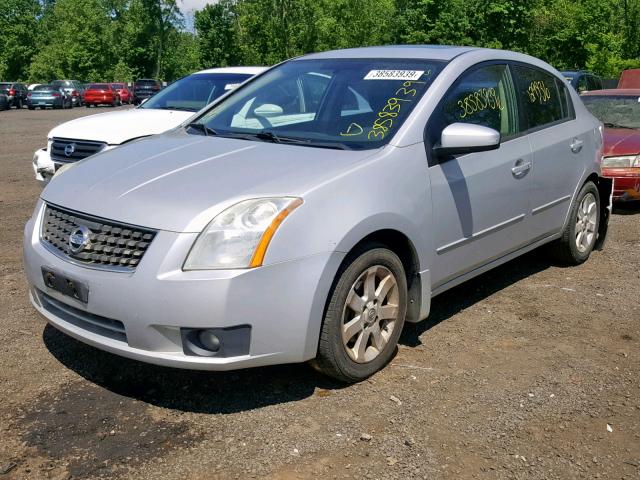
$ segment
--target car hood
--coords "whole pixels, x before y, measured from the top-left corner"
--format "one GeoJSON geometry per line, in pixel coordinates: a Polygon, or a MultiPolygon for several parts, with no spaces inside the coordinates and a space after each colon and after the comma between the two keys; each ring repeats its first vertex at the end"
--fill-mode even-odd
{"type": "Polygon", "coordinates": [[[104,142],[110,145],[118,145],[136,138],[162,133],[179,125],[194,114],[194,112],[168,110],[135,108],[127,110],[110,112],[83,117],[64,123],[56,127],[49,132],[48,139],[53,137],[104,142]]]}
{"type": "Polygon", "coordinates": [[[604,135],[604,142],[605,146],[604,151],[604,156],[632,155],[640,154],[640,130],[626,129],[611,129],[605,128],[604,135]]]}
{"type": "Polygon", "coordinates": [[[352,151],[317,148],[187,134],[180,130],[137,141],[90,157],[53,178],[41,195],[44,201],[84,213],[129,224],[176,232],[200,232],[214,216],[225,208],[243,199],[274,196],[302,196],[310,190],[353,168],[360,161],[375,154],[376,150],[352,151]]]}

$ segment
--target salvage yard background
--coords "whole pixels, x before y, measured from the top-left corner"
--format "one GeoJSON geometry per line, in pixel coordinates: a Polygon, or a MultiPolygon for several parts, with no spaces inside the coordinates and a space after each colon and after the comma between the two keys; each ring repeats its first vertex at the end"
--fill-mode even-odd
{"type": "Polygon", "coordinates": [[[605,249],[578,268],[556,268],[539,250],[436,298],[428,321],[406,327],[397,356],[389,367],[361,384],[347,387],[330,382],[303,364],[225,373],[190,372],[152,366],[119,358],[84,345],[45,325],[28,303],[21,258],[22,231],[39,194],[30,162],[33,151],[42,147],[50,127],[94,111],[79,109],[49,112],[9,111],[0,116],[0,411],[0,480],[113,478],[160,479],[310,479],[314,478],[427,479],[640,479],[640,260],[640,208],[618,209],[611,219],[611,234],[605,249]]]}
{"type": "Polygon", "coordinates": [[[385,44],[426,43],[481,46],[521,51],[543,59],[560,70],[589,69],[606,78],[617,78],[624,68],[640,67],[640,0],[157,0],[2,0],[0,10],[0,81],[48,82],[54,79],[74,79],[84,82],[109,81],[131,81],[144,76],[170,81],[199,69],[230,65],[270,65],[300,54],[330,49],[385,44]],[[211,4],[197,10],[188,6],[211,4]]]}

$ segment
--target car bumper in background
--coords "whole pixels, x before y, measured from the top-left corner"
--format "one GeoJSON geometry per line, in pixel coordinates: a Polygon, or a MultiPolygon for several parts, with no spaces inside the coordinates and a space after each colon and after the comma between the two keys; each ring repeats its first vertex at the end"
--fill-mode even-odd
{"type": "Polygon", "coordinates": [[[603,176],[614,179],[613,199],[616,201],[635,201],[640,200],[640,168],[617,168],[613,169],[603,169],[603,176]]]}
{"type": "Polygon", "coordinates": [[[51,324],[73,337],[101,349],[126,357],[160,365],[191,369],[224,370],[272,364],[305,361],[315,356],[323,310],[333,277],[344,255],[339,253],[324,253],[292,261],[243,270],[182,271],[182,264],[198,234],[159,231],[135,272],[127,273],[97,270],[73,264],[53,254],[39,242],[39,227],[43,209],[40,201],[36,218],[29,221],[25,229],[24,246],[24,261],[33,305],[51,324]],[[88,303],[84,304],[47,287],[44,282],[42,270],[44,266],[88,287],[88,303]],[[188,349],[187,329],[212,329],[222,341],[221,353],[208,356],[199,356],[188,349]],[[225,348],[226,338],[232,338],[231,347],[225,348]]]}
{"type": "MultiPolygon", "coordinates": [[[[36,151],[33,157],[32,164],[36,180],[40,183],[43,188],[46,185],[54,175],[58,168],[65,164],[64,163],[55,161],[51,158],[50,153],[45,147],[36,151]]],[[[101,150],[101,152],[117,147],[112,145],[108,145],[101,150]]]]}

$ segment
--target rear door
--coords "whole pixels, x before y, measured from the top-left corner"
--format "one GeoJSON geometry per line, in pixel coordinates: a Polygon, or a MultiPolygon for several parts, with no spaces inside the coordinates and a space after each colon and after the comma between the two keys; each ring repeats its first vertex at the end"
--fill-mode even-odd
{"type": "Polygon", "coordinates": [[[542,238],[559,231],[562,227],[577,185],[583,175],[586,162],[584,156],[592,147],[592,125],[576,120],[570,95],[564,82],[550,73],[531,66],[517,65],[513,67],[520,104],[529,133],[529,139],[533,152],[533,166],[532,171],[533,187],[531,197],[532,214],[531,223],[532,233],[535,238],[542,238]]]}
{"type": "Polygon", "coordinates": [[[530,237],[529,224],[531,177],[529,170],[532,162],[530,144],[522,131],[516,94],[510,70],[506,64],[493,63],[474,67],[463,74],[446,95],[432,116],[427,131],[427,145],[437,145],[443,129],[450,124],[461,122],[486,126],[501,132],[501,144],[498,150],[474,153],[447,158],[436,159],[431,155],[433,164],[428,168],[431,182],[433,215],[437,222],[432,229],[436,253],[432,267],[432,288],[436,289],[449,281],[511,252],[529,243],[530,237]]]}

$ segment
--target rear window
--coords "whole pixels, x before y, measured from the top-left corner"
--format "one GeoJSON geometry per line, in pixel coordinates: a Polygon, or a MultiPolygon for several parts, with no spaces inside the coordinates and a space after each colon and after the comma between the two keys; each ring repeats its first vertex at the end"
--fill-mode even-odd
{"type": "Polygon", "coordinates": [[[513,68],[519,96],[521,100],[528,129],[539,129],[569,119],[572,115],[569,105],[569,96],[563,83],[553,75],[537,69],[519,66],[513,68]]]}
{"type": "Polygon", "coordinates": [[[121,89],[125,88],[125,85],[122,83],[113,83],[112,85],[114,88],[121,89]]]}
{"type": "Polygon", "coordinates": [[[59,88],[49,85],[39,85],[41,86],[37,86],[32,90],[37,91],[47,91],[56,90],[59,88]]]}
{"type": "Polygon", "coordinates": [[[51,85],[58,87],[66,87],[64,88],[74,87],[73,83],[70,81],[61,80],[58,80],[51,82],[51,85]]]}
{"type": "Polygon", "coordinates": [[[88,87],[88,89],[97,90],[110,90],[110,85],[106,84],[90,84],[88,87]]]}
{"type": "Polygon", "coordinates": [[[158,82],[154,80],[139,80],[135,82],[136,87],[137,86],[158,86],[158,82]]]}

